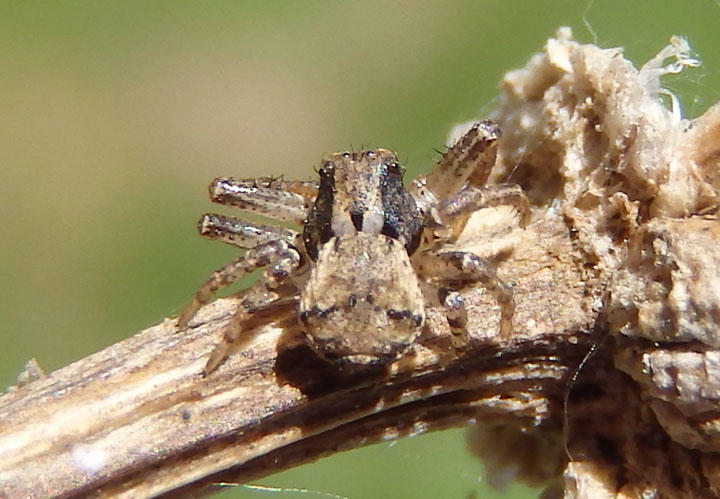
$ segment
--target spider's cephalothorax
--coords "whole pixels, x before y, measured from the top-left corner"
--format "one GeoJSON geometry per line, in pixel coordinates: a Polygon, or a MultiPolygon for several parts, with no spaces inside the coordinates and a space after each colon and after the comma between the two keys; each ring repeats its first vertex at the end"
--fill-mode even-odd
{"type": "Polygon", "coordinates": [[[328,157],[320,169],[319,192],[304,226],[303,236],[306,252],[315,263],[300,296],[299,316],[310,345],[325,359],[357,363],[383,363],[394,359],[418,337],[424,320],[424,304],[417,277],[410,264],[409,255],[417,249],[422,229],[421,215],[402,181],[403,171],[392,152],[383,149],[356,153],[340,153],[328,157]]]}
{"type": "Polygon", "coordinates": [[[206,373],[216,368],[227,355],[230,347],[257,326],[296,315],[309,345],[323,358],[332,362],[361,365],[384,364],[400,357],[418,338],[424,323],[427,302],[444,306],[452,329],[466,334],[467,320],[462,292],[465,287],[479,283],[492,293],[500,306],[500,333],[510,335],[514,305],[511,289],[498,278],[492,264],[474,254],[450,249],[473,212],[490,205],[513,204],[524,222],[528,213],[527,200],[519,187],[510,185],[483,186],[494,163],[499,132],[495,124],[484,122],[474,125],[452,148],[448,149],[429,176],[417,178],[407,190],[403,184],[403,170],[393,153],[383,149],[333,154],[325,159],[319,171],[320,181],[288,181],[270,178],[239,180],[218,177],[210,186],[211,200],[302,226],[302,232],[248,222],[216,214],[203,215],[198,225],[202,236],[220,240],[248,250],[243,256],[215,272],[198,291],[178,319],[178,328],[185,328],[200,307],[212,300],[215,292],[257,268],[266,267],[262,279],[241,293],[242,303],[204,369],[206,373]]]}

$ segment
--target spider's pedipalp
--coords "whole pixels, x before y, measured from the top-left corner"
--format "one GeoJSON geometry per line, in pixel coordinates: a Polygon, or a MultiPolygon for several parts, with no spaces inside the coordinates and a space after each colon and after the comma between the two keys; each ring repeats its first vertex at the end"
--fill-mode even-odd
{"type": "Polygon", "coordinates": [[[310,196],[312,190],[308,183],[289,183],[282,180],[269,180],[267,184],[256,179],[237,180],[230,178],[217,178],[209,185],[209,193],[212,201],[221,204],[236,207],[246,211],[254,212],[277,220],[289,222],[300,225],[304,222],[307,212],[313,201],[310,196]],[[307,195],[285,189],[283,184],[290,184],[307,195]]]}
{"type": "Polygon", "coordinates": [[[297,232],[289,229],[250,222],[214,213],[209,213],[202,216],[198,222],[198,231],[200,235],[209,239],[219,240],[237,247],[247,249],[275,240],[283,240],[289,242],[295,241],[298,236],[297,232]]]}

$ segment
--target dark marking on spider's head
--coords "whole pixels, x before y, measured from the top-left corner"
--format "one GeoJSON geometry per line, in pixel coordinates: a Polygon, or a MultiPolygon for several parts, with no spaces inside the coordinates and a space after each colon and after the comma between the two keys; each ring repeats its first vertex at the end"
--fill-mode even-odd
{"type": "Polygon", "coordinates": [[[320,179],[319,192],[304,225],[303,235],[306,250],[311,259],[316,260],[319,248],[334,236],[343,236],[363,232],[371,234],[382,234],[401,242],[409,254],[413,253],[419,244],[422,227],[422,218],[413,198],[403,185],[404,168],[399,164],[393,152],[383,149],[338,153],[327,157],[319,171],[320,179]]]}

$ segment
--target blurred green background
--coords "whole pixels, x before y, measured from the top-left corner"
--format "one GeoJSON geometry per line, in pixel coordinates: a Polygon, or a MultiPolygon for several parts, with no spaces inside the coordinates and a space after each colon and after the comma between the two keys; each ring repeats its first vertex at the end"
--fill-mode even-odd
{"type": "MultiPolygon", "coordinates": [[[[33,356],[49,372],[175,314],[212,270],[237,255],[234,249],[198,238],[194,223],[201,213],[215,209],[206,198],[206,184],[216,175],[254,176],[284,173],[287,178],[310,178],[322,154],[351,147],[380,146],[397,149],[411,176],[428,171],[452,124],[486,114],[491,109],[502,73],[524,64],[561,25],[570,25],[577,39],[606,47],[625,46],[627,56],[640,65],[664,46],[671,34],[686,35],[705,65],[668,80],[666,85],[680,95],[686,114],[695,117],[720,98],[720,6],[710,0],[633,2],[610,1],[302,2],[56,2],[0,1],[0,280],[0,386],[10,385],[26,360],[33,356]]],[[[309,491],[283,490],[282,496],[413,497],[524,497],[538,492],[517,485],[498,492],[484,488],[481,464],[466,452],[462,430],[453,430],[345,453],[262,480],[261,484],[309,491]]],[[[240,487],[223,493],[229,497],[258,497],[265,492],[240,487]]]]}

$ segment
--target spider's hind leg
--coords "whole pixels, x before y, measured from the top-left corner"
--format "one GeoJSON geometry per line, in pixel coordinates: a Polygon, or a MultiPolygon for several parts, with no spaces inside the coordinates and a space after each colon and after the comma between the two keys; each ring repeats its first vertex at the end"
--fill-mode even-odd
{"type": "Polygon", "coordinates": [[[468,316],[464,300],[460,292],[448,287],[440,287],[437,293],[437,297],[440,303],[446,310],[446,316],[447,322],[454,336],[454,345],[457,350],[463,350],[469,345],[469,335],[467,329],[468,316]]]}
{"type": "Polygon", "coordinates": [[[464,228],[471,215],[480,209],[498,206],[511,206],[517,211],[520,227],[527,226],[530,216],[530,207],[528,199],[521,187],[515,184],[494,184],[481,187],[467,186],[451,198],[440,203],[437,211],[439,219],[443,225],[451,228],[452,232],[451,239],[456,240],[464,228]]]}
{"type": "Polygon", "coordinates": [[[201,307],[213,300],[215,292],[230,285],[254,270],[270,265],[259,284],[263,284],[268,289],[277,288],[282,281],[300,265],[301,257],[297,249],[288,240],[271,240],[251,248],[241,257],[215,271],[210,277],[197,291],[190,302],[183,310],[179,316],[177,325],[178,329],[184,329],[192,318],[201,307]]]}
{"type": "Polygon", "coordinates": [[[245,332],[252,329],[256,322],[287,315],[289,310],[295,310],[297,306],[297,298],[292,285],[287,279],[301,264],[302,259],[300,253],[292,243],[284,239],[273,239],[248,249],[244,255],[214,272],[195,294],[191,302],[184,308],[179,317],[177,325],[178,329],[184,329],[201,306],[211,301],[216,291],[231,284],[256,269],[267,267],[261,279],[243,293],[241,303],[230,323],[225,329],[221,340],[210,355],[203,371],[204,376],[213,371],[227,356],[232,347],[240,340],[245,332]]]}
{"type": "Polygon", "coordinates": [[[238,347],[240,341],[246,333],[266,321],[276,321],[282,318],[289,317],[296,313],[298,301],[298,296],[291,296],[281,299],[277,293],[265,289],[260,281],[247,290],[240,305],[231,320],[229,325],[224,329],[222,337],[209,356],[203,371],[203,375],[207,375],[217,368],[234,348],[238,347]]]}
{"type": "Polygon", "coordinates": [[[480,284],[493,295],[500,308],[500,319],[499,330],[502,337],[507,338],[512,334],[515,305],[512,289],[498,277],[493,264],[472,253],[460,251],[451,251],[438,253],[427,252],[417,257],[416,262],[419,273],[428,279],[439,283],[445,287],[440,287],[439,298],[442,304],[448,311],[448,323],[455,332],[460,331],[467,336],[467,313],[463,299],[459,292],[464,288],[473,284],[480,284]]]}

